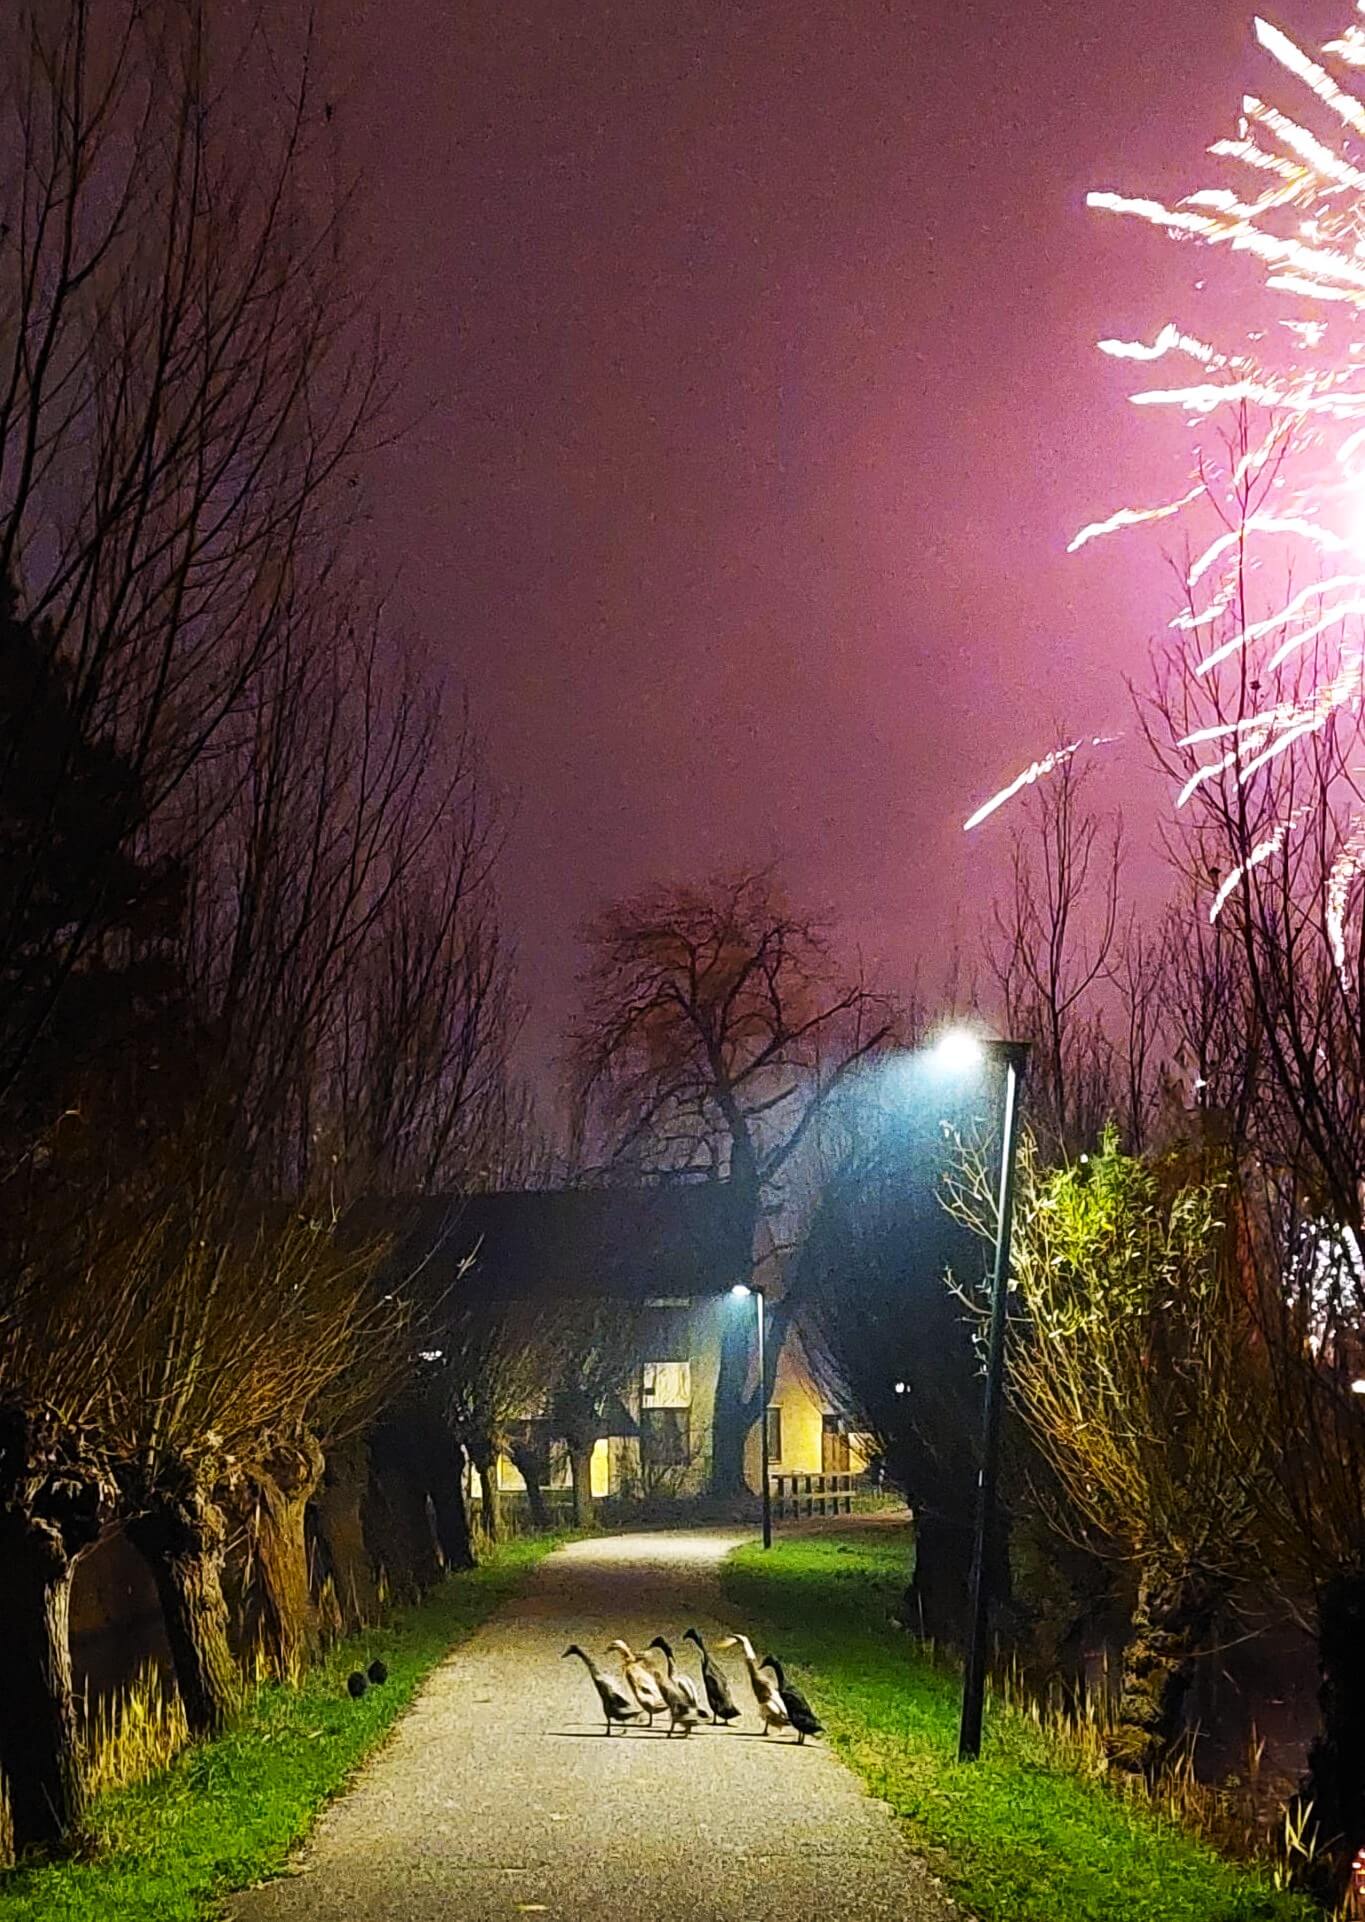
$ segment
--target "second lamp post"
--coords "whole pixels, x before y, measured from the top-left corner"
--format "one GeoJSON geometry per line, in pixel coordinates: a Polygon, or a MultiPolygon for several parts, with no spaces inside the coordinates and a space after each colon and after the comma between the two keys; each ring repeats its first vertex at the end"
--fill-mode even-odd
{"type": "Polygon", "coordinates": [[[762,1286],[738,1283],[730,1291],[733,1297],[738,1298],[753,1295],[756,1306],[758,1395],[760,1410],[760,1461],[762,1528],[762,1545],[767,1550],[772,1544],[769,1433],[766,1368],[765,1295],[762,1286]]]}

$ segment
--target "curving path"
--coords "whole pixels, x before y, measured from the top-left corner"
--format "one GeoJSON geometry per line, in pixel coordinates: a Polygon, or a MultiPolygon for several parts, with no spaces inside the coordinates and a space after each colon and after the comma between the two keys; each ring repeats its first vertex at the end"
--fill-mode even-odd
{"type": "Polygon", "coordinates": [[[228,1906],[232,1922],[488,1922],[530,1914],[567,1922],[750,1922],[950,1922],[955,1913],[889,1815],[821,1744],[762,1737],[741,1666],[724,1654],[745,1716],[727,1730],[703,1726],[685,1740],[636,1727],[607,1739],[582,1663],[560,1660],[564,1646],[577,1640],[596,1655],[618,1634],[640,1649],[659,1631],[675,1641],[692,1622],[708,1636],[725,1632],[725,1604],[715,1574],[720,1560],[746,1536],[731,1529],[623,1535],[572,1544],[539,1563],[524,1590],[442,1664],[357,1786],[323,1816],[293,1875],[238,1896],[228,1906]]]}

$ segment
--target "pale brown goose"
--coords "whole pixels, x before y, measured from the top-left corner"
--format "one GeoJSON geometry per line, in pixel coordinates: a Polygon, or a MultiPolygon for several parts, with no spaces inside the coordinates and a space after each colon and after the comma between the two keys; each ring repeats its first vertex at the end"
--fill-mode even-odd
{"type": "Polygon", "coordinates": [[[672,1646],[661,1636],[656,1636],[649,1645],[650,1649],[658,1649],[665,1659],[667,1678],[676,1685],[688,1703],[695,1719],[704,1720],[706,1715],[696,1684],[676,1666],[672,1646]]]}
{"type": "Polygon", "coordinates": [[[717,1647],[740,1646],[744,1655],[765,1736],[772,1729],[780,1730],[792,1726],[780,1691],[774,1679],[760,1670],[752,1644],[744,1634],[736,1633],[721,1640],[717,1647]]]}
{"type": "Polygon", "coordinates": [[[655,1714],[670,1713],[670,1735],[672,1731],[672,1711],[663,1689],[661,1678],[651,1665],[635,1654],[624,1640],[617,1639],[609,1645],[609,1652],[619,1652],[622,1658],[623,1673],[628,1688],[647,1717],[650,1727],[655,1714]]]}

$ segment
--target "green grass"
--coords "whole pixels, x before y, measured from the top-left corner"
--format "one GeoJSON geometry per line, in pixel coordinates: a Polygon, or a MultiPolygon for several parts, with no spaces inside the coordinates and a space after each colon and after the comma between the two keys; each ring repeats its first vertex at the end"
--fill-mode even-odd
{"type": "Polygon", "coordinates": [[[397,1615],[385,1627],[336,1646],[298,1690],[270,1685],[259,1690],[239,1725],[223,1738],[186,1750],[170,1769],[147,1782],[100,1796],[93,1809],[96,1859],[0,1873],[0,1922],[196,1922],[217,1912],[218,1898],[280,1870],[325,1803],[345,1786],[446,1651],[480,1624],[516,1587],[558,1538],[511,1540],[474,1571],[450,1578],[415,1608],[397,1615]],[[345,1677],[378,1655],[389,1665],[389,1680],[354,1703],[345,1691],[345,1677]]]}
{"type": "Polygon", "coordinates": [[[910,1555],[908,1529],[884,1527],[779,1542],[770,1553],[746,1545],[727,1561],[723,1581],[739,1625],[789,1663],[824,1723],[830,1744],[903,1821],[911,1841],[962,1904],[983,1922],[1293,1922],[1322,1914],[1303,1898],[1275,1891],[1267,1877],[1224,1859],[1159,1815],[1067,1770],[1056,1744],[1033,1719],[994,1703],[988,1713],[982,1760],[966,1767],[955,1762],[960,1679],[929,1661],[889,1619],[904,1586],[910,1555]]]}

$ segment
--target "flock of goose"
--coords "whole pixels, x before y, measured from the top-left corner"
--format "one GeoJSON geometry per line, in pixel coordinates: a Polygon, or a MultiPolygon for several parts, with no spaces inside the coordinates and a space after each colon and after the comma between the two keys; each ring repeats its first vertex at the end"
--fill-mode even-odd
{"type": "MultiPolygon", "coordinates": [[[[729,1724],[741,1715],[726,1677],[695,1627],[688,1627],[682,1640],[695,1643],[701,1662],[701,1688],[677,1665],[671,1645],[657,1635],[643,1654],[636,1654],[624,1640],[613,1640],[606,1652],[620,1654],[623,1684],[604,1672],[589,1654],[575,1642],[564,1651],[565,1658],[575,1656],[585,1664],[599,1698],[608,1733],[644,1717],[651,1728],[655,1714],[669,1716],[668,1736],[678,1732],[687,1735],[696,1723],[709,1719],[717,1725],[729,1724]]],[[[781,1662],[770,1654],[759,1663],[749,1637],[736,1632],[715,1643],[717,1648],[741,1647],[765,1737],[770,1731],[795,1730],[799,1744],[822,1730],[804,1694],[787,1681],[781,1662]]]]}

